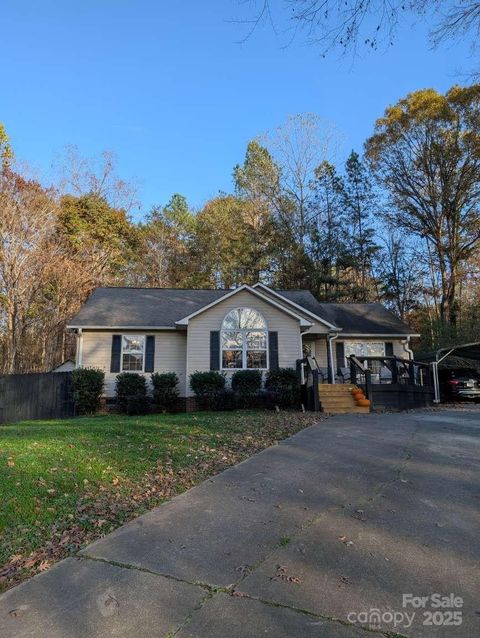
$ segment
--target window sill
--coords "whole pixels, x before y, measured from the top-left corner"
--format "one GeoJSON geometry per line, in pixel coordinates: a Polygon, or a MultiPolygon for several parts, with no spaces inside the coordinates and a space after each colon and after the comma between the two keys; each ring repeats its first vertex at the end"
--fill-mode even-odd
{"type": "Polygon", "coordinates": [[[244,371],[257,370],[261,372],[265,372],[269,370],[269,368],[221,368],[220,371],[223,372],[227,372],[229,371],[233,372],[240,371],[244,371]]]}

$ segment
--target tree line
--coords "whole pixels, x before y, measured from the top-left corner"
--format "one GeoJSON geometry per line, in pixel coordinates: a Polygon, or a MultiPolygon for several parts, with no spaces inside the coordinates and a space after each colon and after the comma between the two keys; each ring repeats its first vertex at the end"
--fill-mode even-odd
{"type": "Polygon", "coordinates": [[[422,335],[419,350],[480,338],[479,298],[480,182],[480,84],[464,87],[453,86],[444,96],[431,89],[414,92],[388,108],[378,121],[361,155],[353,150],[344,162],[334,161],[337,135],[314,114],[292,116],[276,130],[249,142],[242,162],[233,168],[232,192],[219,194],[194,211],[183,196],[175,193],[167,204],[154,207],[138,224],[130,216],[135,197],[134,188],[117,177],[112,155],[106,152],[94,166],[71,148],[64,156],[57,185],[47,187],[18,169],[5,129],[0,127],[0,371],[6,373],[48,370],[72,354],[75,342],[64,326],[97,285],[197,288],[229,288],[261,281],[278,288],[308,288],[321,302],[383,302],[422,335]]]}

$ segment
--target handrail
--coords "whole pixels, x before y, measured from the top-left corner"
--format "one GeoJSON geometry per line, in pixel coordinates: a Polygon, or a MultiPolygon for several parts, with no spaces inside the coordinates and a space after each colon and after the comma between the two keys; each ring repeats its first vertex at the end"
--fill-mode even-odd
{"type": "Polygon", "coordinates": [[[418,385],[420,386],[431,385],[431,366],[423,362],[419,362],[415,360],[407,359],[393,355],[378,356],[367,356],[355,357],[360,360],[366,363],[376,361],[384,364],[391,370],[391,384],[406,382],[410,385],[418,385]],[[420,383],[417,382],[417,369],[423,370],[427,372],[424,378],[422,373],[420,373],[420,383]]]}
{"type": "Polygon", "coordinates": [[[350,355],[350,378],[352,383],[355,384],[357,383],[357,369],[361,371],[359,372],[364,375],[365,379],[365,395],[367,399],[369,399],[371,409],[373,406],[373,395],[371,385],[371,372],[370,368],[364,366],[359,359],[354,355],[350,355]]]}
{"type": "Polygon", "coordinates": [[[422,362],[412,359],[407,359],[393,355],[387,355],[383,356],[377,355],[375,356],[361,356],[360,358],[365,361],[374,360],[395,360],[410,364],[410,363],[427,368],[431,367],[431,363],[422,362]]]}
{"type": "Polygon", "coordinates": [[[350,355],[350,359],[353,364],[360,369],[362,373],[365,372],[366,368],[364,367],[362,363],[357,356],[353,355],[350,355]]]}

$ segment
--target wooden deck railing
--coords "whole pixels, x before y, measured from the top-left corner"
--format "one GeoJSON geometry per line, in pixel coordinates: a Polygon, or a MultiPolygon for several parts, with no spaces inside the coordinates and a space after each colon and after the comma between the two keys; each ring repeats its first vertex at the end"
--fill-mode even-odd
{"type": "Polygon", "coordinates": [[[350,370],[351,382],[363,387],[366,394],[370,400],[372,406],[379,408],[405,409],[430,405],[433,400],[433,380],[430,366],[427,364],[394,356],[352,357],[350,359],[350,370]]]}

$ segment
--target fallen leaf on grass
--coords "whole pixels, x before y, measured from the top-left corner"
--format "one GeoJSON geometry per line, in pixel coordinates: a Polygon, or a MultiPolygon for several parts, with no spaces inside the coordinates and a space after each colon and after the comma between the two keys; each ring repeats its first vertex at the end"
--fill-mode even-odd
{"type": "Polygon", "coordinates": [[[348,547],[354,545],[354,542],[350,540],[347,540],[347,537],[343,535],[343,536],[338,537],[338,541],[339,540],[348,547]]]}

